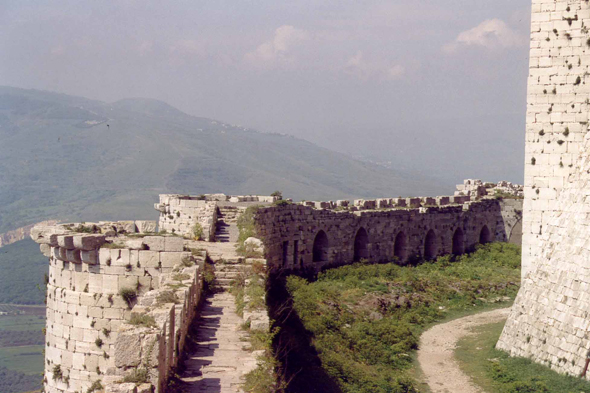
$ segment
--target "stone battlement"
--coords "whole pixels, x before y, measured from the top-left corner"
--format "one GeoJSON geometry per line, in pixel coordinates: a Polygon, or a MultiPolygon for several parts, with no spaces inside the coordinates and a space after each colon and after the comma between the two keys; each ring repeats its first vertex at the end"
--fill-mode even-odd
{"type": "MultiPolygon", "coordinates": [[[[229,263],[237,266],[255,262],[236,255],[235,244],[238,217],[249,207],[255,207],[252,222],[258,238],[247,239],[256,254],[262,253],[264,258],[256,261],[268,267],[269,271],[318,271],[322,268],[350,263],[366,258],[377,262],[394,261],[404,264],[419,258],[432,259],[445,254],[459,255],[472,249],[478,244],[494,241],[519,241],[521,200],[484,197],[477,200],[470,195],[433,197],[361,199],[351,201],[291,203],[274,196],[230,196],[219,194],[196,196],[164,194],[155,206],[160,215],[158,228],[155,221],[125,221],[40,225],[31,229],[31,236],[49,259],[45,380],[45,391],[49,393],[86,391],[100,385],[108,392],[164,392],[171,372],[177,365],[182,352],[189,325],[196,314],[203,287],[204,263],[207,258],[220,261],[231,255],[229,263]]],[[[244,313],[252,327],[268,328],[268,318],[263,311],[244,313]]],[[[230,273],[221,270],[215,280],[228,285],[230,273]]]]}
{"type": "Polygon", "coordinates": [[[162,236],[154,233],[156,226],[154,221],[123,221],[33,227],[31,237],[41,245],[41,250],[49,259],[49,272],[47,288],[47,312],[45,386],[45,392],[73,392],[86,391],[92,386],[103,386],[107,392],[133,392],[136,384],[120,384],[127,377],[142,381],[138,391],[151,392],[153,388],[160,392],[164,390],[170,372],[176,365],[183,348],[188,326],[194,317],[202,288],[202,267],[206,256],[204,252],[186,251],[191,244],[184,239],[173,235],[162,236]],[[141,322],[134,325],[134,319],[141,322]]]}

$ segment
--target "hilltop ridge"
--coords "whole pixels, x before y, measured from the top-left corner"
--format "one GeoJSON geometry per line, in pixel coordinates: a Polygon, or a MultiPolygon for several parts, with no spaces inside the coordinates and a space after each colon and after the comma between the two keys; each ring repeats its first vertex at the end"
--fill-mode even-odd
{"type": "Polygon", "coordinates": [[[161,101],[141,98],[124,99],[111,103],[44,91],[0,87],[0,181],[0,233],[49,218],[67,220],[123,217],[148,218],[155,216],[149,207],[159,193],[213,193],[221,190],[237,194],[266,193],[279,189],[287,196],[296,199],[328,199],[383,196],[434,195],[446,188],[432,179],[417,177],[357,160],[290,136],[263,133],[210,119],[191,116],[161,101]]]}

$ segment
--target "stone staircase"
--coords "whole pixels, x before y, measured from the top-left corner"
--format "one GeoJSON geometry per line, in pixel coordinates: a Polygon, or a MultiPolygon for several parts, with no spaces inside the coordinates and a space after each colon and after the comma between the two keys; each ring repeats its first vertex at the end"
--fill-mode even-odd
{"type": "Polygon", "coordinates": [[[224,243],[237,241],[239,233],[237,226],[237,219],[242,210],[234,206],[220,206],[218,209],[216,229],[216,236],[215,234],[216,241],[224,243]]]}
{"type": "Polygon", "coordinates": [[[219,260],[214,262],[215,276],[216,277],[214,282],[215,286],[223,291],[229,291],[231,286],[232,281],[238,278],[242,273],[248,269],[248,265],[244,265],[243,258],[231,258],[228,260],[219,260]]]}

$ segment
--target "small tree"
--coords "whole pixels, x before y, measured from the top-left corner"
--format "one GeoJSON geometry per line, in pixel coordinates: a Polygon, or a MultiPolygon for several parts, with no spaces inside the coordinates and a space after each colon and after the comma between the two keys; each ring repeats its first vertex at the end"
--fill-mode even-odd
{"type": "Polygon", "coordinates": [[[279,197],[277,198],[282,199],[282,192],[277,190],[278,191],[275,191],[270,195],[274,197],[279,197]]]}
{"type": "Polygon", "coordinates": [[[202,240],[203,232],[203,228],[201,224],[197,222],[193,227],[192,232],[193,232],[193,236],[195,240],[202,240]]]}

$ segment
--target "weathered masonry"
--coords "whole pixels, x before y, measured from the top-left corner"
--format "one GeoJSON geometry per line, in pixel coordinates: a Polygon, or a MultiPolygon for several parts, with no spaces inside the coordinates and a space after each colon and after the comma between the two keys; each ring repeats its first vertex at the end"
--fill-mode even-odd
{"type": "Polygon", "coordinates": [[[567,185],[569,175],[573,173],[588,129],[588,119],[590,111],[590,81],[588,74],[590,63],[590,47],[588,43],[590,23],[590,3],[584,0],[532,0],[532,16],[526,123],[525,178],[522,273],[524,278],[541,257],[541,239],[552,218],[560,209],[558,202],[563,189],[567,185]]]}
{"type": "Polygon", "coordinates": [[[580,376],[590,349],[590,203],[590,141],[588,132],[588,116],[590,109],[590,33],[590,5],[588,1],[534,0],[532,8],[532,28],[527,120],[523,250],[523,283],[497,346],[515,356],[527,357],[563,373],[580,376]]]}
{"type": "Polygon", "coordinates": [[[455,205],[408,209],[376,210],[350,212],[319,209],[298,205],[289,205],[278,208],[261,208],[256,216],[258,234],[264,241],[268,263],[275,268],[290,270],[317,270],[330,265],[340,265],[363,259],[379,262],[394,261],[405,263],[422,258],[431,259],[448,254],[458,255],[474,249],[476,245],[496,241],[506,241],[521,216],[509,207],[514,203],[519,205],[519,200],[500,201],[492,199],[455,205]]]}
{"type": "MultiPolygon", "coordinates": [[[[254,260],[237,256],[233,263],[240,266],[259,261],[272,269],[296,271],[320,269],[361,260],[410,262],[414,258],[432,259],[444,254],[463,254],[479,244],[495,241],[520,241],[521,209],[520,189],[506,184],[499,186],[468,180],[455,196],[404,198],[326,202],[278,203],[278,196],[227,196],[222,194],[194,197],[176,194],[161,195],[155,207],[160,216],[158,229],[155,221],[133,221],[40,225],[32,229],[31,236],[49,259],[49,273],[47,289],[47,317],[44,391],[48,393],[102,391],[115,393],[164,392],[170,375],[182,354],[189,325],[196,314],[203,287],[203,263],[228,245],[212,243],[216,241],[231,243],[236,236],[236,218],[249,207],[257,206],[254,221],[260,240],[253,239],[254,243],[263,245],[264,258],[254,260]],[[517,199],[504,199],[493,196],[496,191],[511,194],[517,199]],[[204,240],[193,240],[197,234],[204,240]]],[[[268,329],[268,316],[250,315],[252,324],[268,329]]]]}

